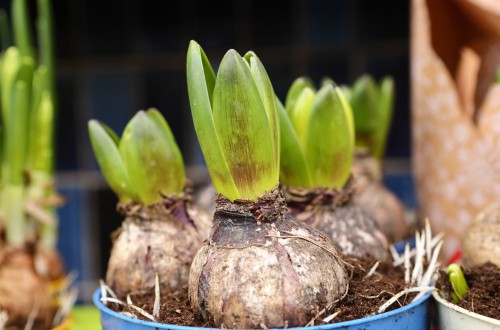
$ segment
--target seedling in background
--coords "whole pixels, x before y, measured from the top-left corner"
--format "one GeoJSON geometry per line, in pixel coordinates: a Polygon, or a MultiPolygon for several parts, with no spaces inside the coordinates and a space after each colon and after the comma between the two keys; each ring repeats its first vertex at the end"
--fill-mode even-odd
{"type": "Polygon", "coordinates": [[[463,296],[468,292],[469,288],[464,275],[460,266],[456,264],[450,264],[446,270],[446,274],[448,277],[453,288],[452,298],[455,304],[459,303],[463,296]]]}
{"type": "Polygon", "coordinates": [[[352,112],[350,106],[339,88],[331,82],[324,83],[320,90],[316,91],[311,83],[305,78],[298,78],[291,86],[287,95],[285,107],[277,100],[281,132],[281,182],[290,186],[306,188],[319,187],[333,188],[339,189],[343,188],[349,178],[353,159],[354,143],[354,128],[352,112]]]}
{"type": "Polygon", "coordinates": [[[352,87],[343,86],[342,89],[348,99],[352,109],[354,117],[356,140],[356,146],[367,148],[370,153],[379,160],[383,158],[385,151],[387,140],[392,118],[394,105],[394,83],[392,77],[385,77],[378,86],[370,75],[364,75],[355,81],[352,87]]]}

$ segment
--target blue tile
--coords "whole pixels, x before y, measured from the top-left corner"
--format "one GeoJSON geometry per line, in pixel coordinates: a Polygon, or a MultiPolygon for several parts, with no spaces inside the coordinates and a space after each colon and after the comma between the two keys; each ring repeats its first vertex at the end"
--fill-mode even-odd
{"type": "Polygon", "coordinates": [[[412,175],[407,173],[402,174],[387,174],[384,178],[384,182],[388,189],[395,193],[398,198],[403,202],[407,209],[415,210],[417,207],[417,201],[415,189],[415,186],[412,175]]]}

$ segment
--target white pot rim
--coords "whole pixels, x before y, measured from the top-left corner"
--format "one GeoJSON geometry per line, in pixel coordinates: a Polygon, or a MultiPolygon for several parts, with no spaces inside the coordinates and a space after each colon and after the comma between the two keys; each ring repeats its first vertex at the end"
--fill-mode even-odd
{"type": "Polygon", "coordinates": [[[432,294],[435,300],[439,303],[449,308],[458,312],[466,315],[473,318],[496,325],[500,326],[500,320],[499,320],[492,318],[473,312],[470,311],[452,303],[446,300],[440,296],[437,290],[435,290],[432,294]]]}

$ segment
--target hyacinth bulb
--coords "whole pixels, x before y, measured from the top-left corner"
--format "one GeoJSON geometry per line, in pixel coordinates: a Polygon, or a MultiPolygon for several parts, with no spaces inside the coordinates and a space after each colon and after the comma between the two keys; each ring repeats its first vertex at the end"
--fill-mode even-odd
{"type": "Polygon", "coordinates": [[[119,198],[118,210],[126,218],[115,235],[106,276],[107,283],[119,296],[124,297],[128,294],[153,292],[157,273],[160,280],[160,287],[165,290],[172,291],[178,290],[187,284],[190,264],[202,241],[207,237],[210,226],[210,219],[208,215],[192,205],[190,194],[185,188],[186,181],[182,157],[167,122],[157,110],[151,109],[145,112],[141,110],[129,121],[120,139],[111,129],[104,124],[93,120],[89,121],[89,132],[94,152],[102,172],[109,185],[119,198]]]}
{"type": "Polygon", "coordinates": [[[218,326],[234,328],[291,327],[304,325],[321,310],[341,299],[348,292],[348,278],[343,263],[335,248],[325,236],[293,219],[288,213],[285,201],[278,187],[280,148],[279,126],[274,91],[263,65],[255,54],[251,52],[242,57],[234,50],[228,51],[220,64],[216,77],[204,52],[196,42],[192,41],[189,46],[187,64],[187,78],[190,102],[196,131],[217,195],[213,226],[208,240],[198,252],[191,267],[189,283],[189,296],[193,310],[218,326]]]}

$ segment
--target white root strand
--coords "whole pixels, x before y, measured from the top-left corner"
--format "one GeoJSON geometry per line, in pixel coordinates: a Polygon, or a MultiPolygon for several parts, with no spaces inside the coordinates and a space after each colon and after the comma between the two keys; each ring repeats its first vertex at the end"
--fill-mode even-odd
{"type": "Polygon", "coordinates": [[[107,293],[106,286],[103,280],[101,278],[99,281],[100,285],[101,297],[101,303],[102,301],[104,305],[107,306],[107,293]]]}
{"type": "Polygon", "coordinates": [[[365,275],[365,279],[371,277],[375,272],[380,263],[380,261],[377,261],[371,268],[367,274],[365,275]]]}
{"type": "Polygon", "coordinates": [[[434,290],[434,287],[431,287],[427,286],[425,287],[414,287],[406,289],[403,290],[396,294],[390,299],[387,301],[381,306],[379,308],[377,312],[379,313],[383,313],[387,308],[395,302],[402,296],[405,294],[413,292],[419,292],[423,291],[428,292],[434,290]]]}
{"type": "Polygon", "coordinates": [[[145,317],[154,322],[156,321],[155,317],[154,317],[150,314],[139,307],[131,304],[127,306],[131,308],[132,308],[138,312],[145,317]]]}
{"type": "Polygon", "coordinates": [[[328,323],[332,321],[334,318],[340,314],[340,311],[338,311],[334,313],[323,319],[324,324],[325,323],[328,323]]]}
{"type": "Polygon", "coordinates": [[[408,284],[410,280],[410,247],[408,242],[405,247],[404,255],[404,259],[405,277],[405,283],[408,284]]]}
{"type": "Polygon", "coordinates": [[[431,244],[432,234],[429,220],[430,219],[426,218],[425,223],[426,241],[426,253],[427,261],[430,261],[431,259],[432,253],[432,249],[431,244]]]}
{"type": "Polygon", "coordinates": [[[155,297],[153,309],[153,316],[156,318],[158,318],[160,313],[160,293],[159,278],[158,273],[156,273],[155,278],[155,297]]]}
{"type": "Polygon", "coordinates": [[[118,299],[108,297],[106,298],[101,297],[100,301],[104,303],[106,302],[110,302],[118,304],[123,306],[127,306],[127,304],[118,299]]]}
{"type": "MultiPolygon", "coordinates": [[[[431,247],[435,247],[440,240],[444,237],[444,233],[440,233],[431,239],[431,247]]],[[[404,255],[399,256],[399,254],[393,262],[393,265],[396,266],[400,265],[404,263],[404,255]]],[[[416,254],[416,250],[415,248],[410,250],[410,257],[414,257],[416,254]]]]}
{"type": "Polygon", "coordinates": [[[436,267],[437,259],[440,251],[444,241],[440,241],[440,242],[433,251],[433,253],[426,271],[421,280],[418,284],[420,286],[426,286],[430,284],[431,278],[435,271],[436,267]]]}

